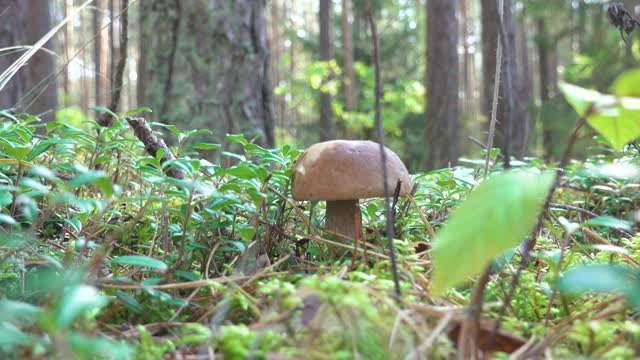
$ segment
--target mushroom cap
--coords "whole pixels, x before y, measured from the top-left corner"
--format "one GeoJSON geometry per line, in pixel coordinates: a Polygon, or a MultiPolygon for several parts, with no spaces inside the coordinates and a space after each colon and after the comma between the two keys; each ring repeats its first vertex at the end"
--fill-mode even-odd
{"type": "MultiPolygon", "coordinates": [[[[334,140],[315,144],[306,149],[296,162],[293,175],[292,195],[295,200],[327,201],[346,200],[379,197],[384,197],[383,175],[381,161],[380,144],[369,141],[358,141],[334,140]]],[[[412,187],[408,172],[401,160],[394,152],[385,147],[389,189],[392,196],[397,183],[401,181],[400,195],[405,196],[410,192],[412,187]]]]}

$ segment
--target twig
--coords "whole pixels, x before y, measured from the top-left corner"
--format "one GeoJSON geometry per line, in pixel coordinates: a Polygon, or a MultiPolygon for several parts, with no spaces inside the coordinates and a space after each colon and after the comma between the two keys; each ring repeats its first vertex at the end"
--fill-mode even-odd
{"type": "Polygon", "coordinates": [[[375,123],[377,130],[377,136],[380,147],[383,176],[383,187],[385,195],[386,232],[390,254],[395,290],[395,294],[399,299],[401,295],[394,243],[394,224],[393,226],[390,198],[390,193],[388,181],[388,170],[386,164],[386,155],[384,143],[384,134],[382,125],[380,100],[382,91],[379,46],[379,41],[376,23],[371,6],[368,6],[367,13],[369,20],[371,29],[373,44],[373,51],[375,75],[375,123]]]}
{"type": "Polygon", "coordinates": [[[546,196],[543,208],[539,214],[537,222],[529,240],[524,243],[523,252],[522,250],[523,267],[528,266],[530,252],[535,246],[537,239],[537,234],[542,226],[544,215],[549,208],[553,195],[560,183],[561,177],[565,167],[568,165],[573,148],[577,140],[579,131],[586,124],[586,118],[590,115],[594,108],[590,107],[585,114],[577,119],[575,126],[569,138],[561,160],[556,171],[553,183],[546,196]]]}
{"type": "MultiPolygon", "coordinates": [[[[117,112],[120,101],[123,80],[123,76],[127,58],[128,28],[128,13],[127,9],[129,5],[129,0],[122,0],[121,6],[122,12],[121,20],[120,45],[121,52],[118,64],[116,70],[114,91],[109,108],[113,113],[117,112]]],[[[114,120],[113,116],[108,113],[104,113],[97,122],[102,126],[109,127],[113,124],[114,120]]]]}
{"type": "Polygon", "coordinates": [[[504,83],[502,87],[502,92],[504,97],[507,98],[505,115],[503,121],[506,122],[506,126],[507,130],[504,136],[504,168],[507,169],[511,167],[510,161],[511,155],[511,150],[510,145],[513,126],[514,115],[514,97],[517,93],[513,87],[513,82],[511,68],[511,51],[510,44],[508,40],[504,23],[504,0],[500,0],[499,5],[496,9],[499,35],[498,40],[502,48],[501,56],[506,53],[504,57],[505,66],[504,67],[504,83]]]}
{"type": "MultiPolygon", "coordinates": [[[[499,93],[501,73],[502,57],[502,43],[498,40],[496,54],[496,71],[495,76],[493,98],[489,131],[487,143],[487,153],[485,161],[484,178],[487,177],[489,166],[491,159],[491,151],[493,144],[495,133],[495,126],[497,119],[497,109],[499,93]]],[[[504,3],[504,0],[500,0],[498,1],[500,8],[499,13],[501,17],[504,3]]]]}
{"type": "MultiPolygon", "coordinates": [[[[600,215],[586,209],[570,205],[553,203],[550,203],[550,208],[552,208],[578,212],[588,216],[592,218],[600,216],[600,215]]],[[[631,238],[635,235],[623,229],[614,229],[621,234],[630,238],[631,238]]]]}
{"type": "MultiPolygon", "coordinates": [[[[468,136],[467,139],[476,144],[485,150],[489,151],[488,150],[487,146],[481,142],[481,141],[472,136],[468,136]]],[[[504,158],[504,155],[500,152],[496,155],[500,158],[504,158]]]]}
{"type": "Polygon", "coordinates": [[[560,184],[561,176],[568,163],[574,145],[577,140],[579,132],[586,122],[586,118],[593,112],[592,105],[585,113],[585,114],[577,119],[576,124],[569,138],[561,160],[556,171],[554,181],[547,195],[542,209],[539,214],[537,223],[528,240],[523,243],[521,250],[522,261],[515,274],[510,285],[510,289],[503,303],[506,305],[501,308],[495,327],[491,336],[491,341],[495,340],[495,335],[499,330],[504,317],[506,308],[508,308],[515,293],[515,289],[519,281],[522,272],[528,265],[530,261],[530,251],[534,248],[537,241],[537,235],[543,223],[544,215],[548,210],[554,193],[560,184]]]}
{"type": "MultiPolygon", "coordinates": [[[[161,149],[165,151],[160,162],[162,163],[176,159],[170,149],[168,148],[163,139],[159,138],[153,131],[144,118],[139,118],[127,117],[126,120],[134,130],[135,134],[144,145],[147,152],[151,155],[155,157],[157,152],[161,149]]],[[[166,172],[168,176],[180,180],[185,179],[186,175],[184,171],[174,166],[170,166],[166,172]]]]}

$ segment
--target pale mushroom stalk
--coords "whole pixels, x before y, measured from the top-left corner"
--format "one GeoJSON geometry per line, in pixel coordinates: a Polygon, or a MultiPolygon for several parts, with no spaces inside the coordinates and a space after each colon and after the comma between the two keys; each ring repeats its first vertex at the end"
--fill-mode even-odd
{"type": "Polygon", "coordinates": [[[358,199],[353,200],[345,200],[327,201],[326,208],[325,229],[350,238],[357,239],[361,238],[361,230],[362,226],[361,213],[358,199]]]}

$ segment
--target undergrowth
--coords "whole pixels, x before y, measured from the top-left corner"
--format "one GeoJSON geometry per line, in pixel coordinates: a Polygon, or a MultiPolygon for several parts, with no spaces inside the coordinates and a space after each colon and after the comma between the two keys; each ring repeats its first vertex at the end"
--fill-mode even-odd
{"type": "MultiPolygon", "coordinates": [[[[157,131],[174,133],[178,141],[172,148],[178,160],[161,163],[161,153],[151,158],[123,120],[106,129],[90,121],[71,126],[63,119],[47,124],[46,136],[35,136],[34,118],[23,114],[6,115],[0,126],[0,353],[6,359],[59,357],[136,359],[221,357],[227,359],[255,358],[380,359],[449,358],[455,355],[455,332],[471,295],[472,279],[437,298],[430,296],[432,235],[480,182],[480,169],[470,160],[466,166],[413,175],[418,188],[413,198],[399,198],[395,222],[402,298],[392,298],[393,282],[384,237],[384,202],[378,199],[361,202],[366,248],[361,243],[354,258],[353,243],[322,233],[324,203],[298,203],[290,198],[289,184],[293,163],[303,150],[287,145],[277,149],[264,149],[239,135],[227,136],[241,151],[224,153],[224,164],[214,164],[198,156],[198,150],[220,151],[218,145],[187,141],[204,130],[182,132],[170,125],[154,124],[157,131]],[[167,167],[176,167],[186,172],[186,181],[166,176],[167,167]]],[[[571,266],[588,263],[617,264],[636,267],[640,258],[639,239],[633,237],[632,217],[639,204],[638,182],[593,174],[601,164],[638,165],[638,153],[630,147],[621,156],[598,147],[586,162],[572,162],[547,215],[532,262],[523,272],[510,305],[503,305],[519,263],[518,251],[509,251],[496,260],[486,295],[484,318],[492,324],[481,335],[487,337],[502,312],[502,330],[516,338],[542,340],[546,350],[559,357],[580,355],[607,358],[632,358],[640,346],[640,327],[635,321],[637,314],[619,294],[572,295],[557,291],[559,276],[571,266]]],[[[513,163],[529,172],[550,172],[539,159],[513,163]]]]}

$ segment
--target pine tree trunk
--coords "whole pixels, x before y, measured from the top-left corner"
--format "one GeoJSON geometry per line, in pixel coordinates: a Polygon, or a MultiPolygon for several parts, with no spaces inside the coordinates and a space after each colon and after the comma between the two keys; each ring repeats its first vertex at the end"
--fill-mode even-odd
{"type": "MultiPolygon", "coordinates": [[[[38,115],[43,122],[54,120],[57,106],[57,92],[55,76],[55,57],[48,52],[40,51],[31,57],[28,63],[19,70],[0,93],[0,108],[7,109],[38,115]]],[[[51,22],[50,3],[46,0],[34,0],[27,4],[23,1],[13,0],[0,0],[0,8],[3,12],[0,18],[0,47],[22,46],[34,44],[51,29],[51,22]]],[[[13,50],[12,54],[0,56],[0,71],[3,71],[16,61],[23,52],[13,50]]],[[[50,50],[56,50],[55,44],[52,39],[43,46],[50,50]]],[[[44,127],[38,127],[38,133],[44,132],[44,127]]]]}
{"type": "Polygon", "coordinates": [[[177,125],[182,129],[205,128],[214,132],[206,141],[217,141],[228,147],[224,134],[243,133],[247,139],[257,138],[256,143],[265,146],[274,146],[274,126],[272,88],[269,72],[269,50],[265,14],[266,0],[215,0],[207,1],[199,0],[185,1],[175,0],[171,1],[144,1],[141,17],[142,34],[140,67],[143,86],[138,88],[141,105],[151,107],[154,111],[153,116],[155,120],[177,125]]]}
{"type": "Polygon", "coordinates": [[[105,95],[107,91],[108,83],[108,79],[107,66],[108,62],[107,55],[107,46],[108,42],[107,35],[107,31],[102,29],[104,25],[104,19],[107,9],[105,0],[95,0],[95,7],[93,15],[93,32],[96,36],[94,43],[94,59],[95,71],[94,75],[95,105],[98,106],[107,107],[108,100],[105,95]]]}
{"type": "MultiPolygon", "coordinates": [[[[537,31],[538,33],[537,46],[539,69],[539,82],[540,100],[542,107],[550,100],[550,69],[549,71],[550,61],[548,50],[548,35],[545,28],[546,26],[544,18],[541,17],[537,19],[537,31]]],[[[548,161],[553,155],[553,132],[547,120],[543,118],[542,120],[543,130],[542,128],[544,155],[544,159],[548,161]]]]}
{"type": "MultiPolygon", "coordinates": [[[[0,48],[16,46],[25,44],[23,27],[21,23],[24,7],[20,6],[20,2],[15,0],[0,0],[0,8],[3,12],[0,18],[0,48]]],[[[12,109],[19,111],[15,108],[19,101],[25,93],[26,79],[26,73],[24,68],[15,74],[13,78],[7,83],[0,93],[0,109],[12,109]]],[[[22,53],[15,50],[10,50],[0,56],[0,73],[7,69],[19,58],[22,53]]]]}
{"type": "Polygon", "coordinates": [[[345,107],[346,111],[351,112],[355,110],[355,93],[354,95],[355,77],[353,59],[353,40],[351,20],[350,18],[351,14],[351,0],[342,0],[342,17],[343,47],[344,57],[343,61],[344,77],[345,107]]]}
{"type": "MultiPolygon", "coordinates": [[[[333,51],[331,37],[331,0],[320,0],[319,9],[319,17],[320,37],[319,41],[320,53],[320,61],[328,61],[333,59],[333,51]]],[[[330,140],[335,138],[335,129],[333,121],[332,107],[332,98],[330,94],[323,91],[320,95],[320,100],[319,104],[320,110],[320,140],[323,141],[330,140]]]]}
{"type": "MultiPolygon", "coordinates": [[[[518,96],[519,80],[515,47],[515,33],[510,1],[504,1],[503,27],[505,38],[503,44],[503,54],[501,68],[501,79],[496,117],[497,121],[494,143],[495,147],[499,147],[506,159],[506,167],[511,156],[522,157],[527,149],[528,141],[525,137],[527,132],[522,105],[518,96]]],[[[497,41],[498,43],[499,23],[496,0],[481,0],[482,22],[483,69],[484,95],[483,99],[484,109],[487,119],[491,119],[491,112],[495,80],[497,41]]]]}
{"type": "Polygon", "coordinates": [[[458,31],[455,2],[447,0],[429,0],[426,5],[427,15],[427,45],[426,49],[427,67],[427,101],[426,152],[427,150],[426,165],[428,169],[435,169],[445,167],[450,163],[455,166],[458,155],[458,57],[457,49],[458,31]]]}
{"type": "MultiPolygon", "coordinates": [[[[68,100],[72,95],[72,85],[69,74],[69,62],[74,48],[73,45],[73,21],[68,21],[64,27],[64,60],[67,65],[64,70],[63,87],[64,91],[64,95],[68,100]]],[[[65,18],[70,16],[71,12],[73,8],[73,0],[63,0],[64,8],[64,14],[65,18]]],[[[69,101],[65,99],[65,104],[68,105],[69,101]]]]}

